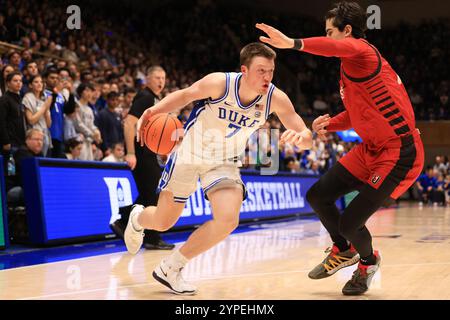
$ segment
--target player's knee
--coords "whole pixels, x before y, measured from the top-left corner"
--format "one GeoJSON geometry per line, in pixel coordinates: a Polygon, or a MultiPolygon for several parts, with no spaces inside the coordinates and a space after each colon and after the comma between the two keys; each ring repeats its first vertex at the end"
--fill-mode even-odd
{"type": "Polygon", "coordinates": [[[239,225],[239,218],[235,218],[230,224],[230,226],[231,232],[235,230],[239,225]]]}
{"type": "Polygon", "coordinates": [[[320,205],[332,205],[337,199],[339,197],[332,193],[323,186],[323,182],[319,180],[307,191],[306,195],[306,199],[313,209],[320,205]]]}
{"type": "Polygon", "coordinates": [[[228,234],[232,232],[238,227],[239,223],[239,218],[238,216],[234,217],[235,216],[231,217],[228,217],[224,218],[216,219],[216,222],[220,224],[220,227],[223,232],[228,234]]]}

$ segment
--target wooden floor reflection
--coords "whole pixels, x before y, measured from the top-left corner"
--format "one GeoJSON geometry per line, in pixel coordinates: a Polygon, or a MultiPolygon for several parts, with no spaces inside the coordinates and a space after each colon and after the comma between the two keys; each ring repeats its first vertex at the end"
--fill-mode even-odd
{"type": "Polygon", "coordinates": [[[135,257],[125,253],[118,253],[0,271],[0,299],[211,299],[215,300],[228,299],[450,299],[450,209],[426,207],[420,209],[416,204],[400,208],[379,211],[369,221],[368,226],[374,237],[375,247],[381,251],[383,265],[374,278],[370,291],[362,297],[346,297],[341,294],[341,288],[351,276],[355,266],[341,270],[332,277],[321,280],[310,280],[306,275],[324,256],[324,250],[329,244],[329,238],[319,222],[314,220],[287,222],[255,226],[252,231],[233,235],[213,249],[193,260],[184,270],[185,279],[197,283],[200,293],[191,297],[173,295],[151,277],[152,270],[168,252],[141,250],[135,257]]]}

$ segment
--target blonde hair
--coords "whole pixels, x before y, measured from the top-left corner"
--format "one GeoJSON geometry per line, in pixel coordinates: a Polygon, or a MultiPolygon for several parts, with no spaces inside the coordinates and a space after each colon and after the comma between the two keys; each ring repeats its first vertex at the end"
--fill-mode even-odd
{"type": "Polygon", "coordinates": [[[153,66],[152,66],[147,69],[147,76],[151,74],[156,71],[161,71],[165,72],[165,71],[161,66],[157,65],[153,66]]]}
{"type": "Polygon", "coordinates": [[[45,134],[39,129],[33,128],[26,130],[26,139],[30,139],[34,133],[39,133],[43,135],[45,134]]]}
{"type": "Polygon", "coordinates": [[[240,53],[240,64],[249,67],[251,62],[254,57],[259,56],[269,59],[276,59],[276,52],[272,49],[266,45],[259,42],[256,42],[248,44],[247,45],[243,47],[240,53]]]}

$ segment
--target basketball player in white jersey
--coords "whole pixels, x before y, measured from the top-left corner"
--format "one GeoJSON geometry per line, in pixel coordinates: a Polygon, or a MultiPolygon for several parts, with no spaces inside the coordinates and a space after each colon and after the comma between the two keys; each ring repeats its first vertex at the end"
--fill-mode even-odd
{"type": "Polygon", "coordinates": [[[205,195],[210,202],[213,218],[194,231],[182,246],[157,266],[153,273],[154,278],[177,294],[193,294],[197,291],[195,286],[184,281],[180,272],[188,261],[214,246],[227,237],[239,225],[239,214],[242,203],[246,196],[245,186],[241,179],[238,166],[235,159],[245,151],[246,142],[251,134],[264,124],[269,114],[275,112],[287,130],[280,139],[296,145],[301,149],[309,149],[312,145],[312,134],[295,110],[288,96],[271,83],[275,67],[276,52],[262,43],[251,43],[243,48],[240,53],[241,73],[211,73],[189,87],[172,93],[144,112],[137,124],[138,140],[143,145],[142,127],[149,117],[159,113],[170,113],[194,101],[199,100],[185,126],[184,138],[178,148],[169,158],[157,189],[160,194],[157,206],[144,207],[137,204],[133,209],[125,232],[125,241],[128,251],[132,254],[136,254],[142,246],[144,229],[163,231],[170,229],[178,220],[190,195],[196,191],[199,178],[205,195]]]}

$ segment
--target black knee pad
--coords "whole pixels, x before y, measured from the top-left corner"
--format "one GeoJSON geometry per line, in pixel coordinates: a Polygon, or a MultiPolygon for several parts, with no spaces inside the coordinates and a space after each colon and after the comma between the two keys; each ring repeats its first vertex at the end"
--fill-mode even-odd
{"type": "Polygon", "coordinates": [[[327,194],[327,192],[320,186],[323,182],[319,180],[307,191],[306,195],[306,199],[310,205],[314,208],[315,204],[322,204],[329,205],[334,203],[338,198],[339,197],[334,197],[334,195],[327,194]]]}
{"type": "Polygon", "coordinates": [[[306,195],[306,199],[308,203],[312,205],[320,201],[320,191],[317,185],[318,185],[317,181],[307,192],[306,195]]]}

